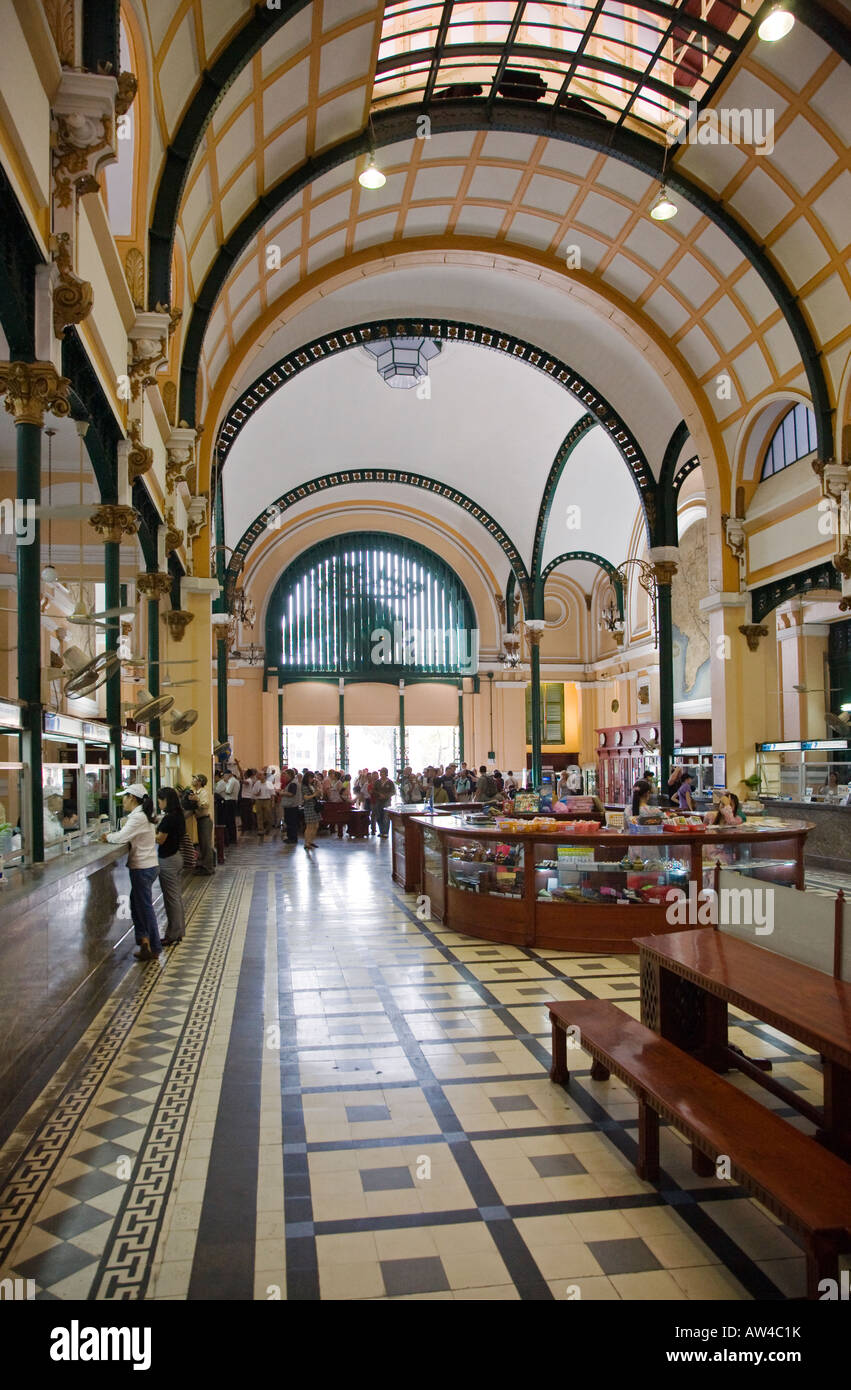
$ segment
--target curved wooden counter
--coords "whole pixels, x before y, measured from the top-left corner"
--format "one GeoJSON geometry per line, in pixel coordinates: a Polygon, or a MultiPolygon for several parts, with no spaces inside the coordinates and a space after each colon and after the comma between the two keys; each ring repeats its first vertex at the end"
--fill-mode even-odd
{"type": "Polygon", "coordinates": [[[803,847],[811,823],[795,822],[765,828],[754,824],[700,833],[653,830],[570,833],[566,830],[517,832],[474,826],[458,815],[407,817],[408,845],[414,828],[421,843],[422,865],[418,881],[410,888],[427,896],[430,917],[470,936],[536,948],[599,953],[633,953],[633,937],[683,930],[682,920],[667,921],[670,888],[696,893],[707,884],[716,861],[735,867],[755,878],[803,888],[803,847]],[[499,844],[509,848],[502,864],[492,858],[499,844]],[[626,854],[634,861],[627,866],[620,862],[626,854]]]}

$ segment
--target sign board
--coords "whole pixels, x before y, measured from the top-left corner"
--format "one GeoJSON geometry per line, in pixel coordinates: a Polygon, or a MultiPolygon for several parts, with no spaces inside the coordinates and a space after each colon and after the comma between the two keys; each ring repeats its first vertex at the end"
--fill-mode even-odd
{"type": "Polygon", "coordinates": [[[538,812],[540,808],[540,795],[536,792],[516,792],[513,804],[513,812],[538,812]]]}
{"type": "Polygon", "coordinates": [[[713,754],[712,760],[713,764],[713,790],[722,790],[726,789],[726,754],[722,753],[717,754],[713,754]]]}

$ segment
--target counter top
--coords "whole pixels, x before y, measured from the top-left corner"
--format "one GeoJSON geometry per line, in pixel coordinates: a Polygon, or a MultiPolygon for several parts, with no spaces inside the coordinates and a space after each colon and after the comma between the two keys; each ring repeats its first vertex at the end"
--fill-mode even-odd
{"type": "Polygon", "coordinates": [[[638,843],[713,841],[721,839],[742,842],[756,839],[765,840],[789,838],[790,833],[805,835],[815,828],[812,822],[792,820],[779,824],[764,826],[756,820],[747,822],[741,827],[711,827],[704,833],[695,833],[685,830],[666,832],[658,828],[646,828],[639,830],[600,830],[588,833],[570,833],[568,821],[554,830],[510,831],[483,824],[470,824],[463,816],[450,815],[441,817],[436,824],[429,815],[416,818],[439,832],[470,837],[475,836],[491,840],[521,839],[546,840],[574,845],[591,844],[631,845],[638,843]]]}
{"type": "Polygon", "coordinates": [[[127,858],[128,845],[105,844],[98,841],[57,857],[45,863],[10,871],[9,886],[0,891],[0,911],[4,916],[13,908],[28,909],[36,906],[44,899],[73,890],[76,885],[107,865],[127,858]]]}

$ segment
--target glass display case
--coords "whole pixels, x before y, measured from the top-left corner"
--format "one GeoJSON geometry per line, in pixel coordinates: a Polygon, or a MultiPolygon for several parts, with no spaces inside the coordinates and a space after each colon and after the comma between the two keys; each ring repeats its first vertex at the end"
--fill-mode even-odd
{"type": "Polygon", "coordinates": [[[851,740],[837,738],[799,742],[777,742],[756,744],[756,762],[761,781],[759,790],[761,795],[800,802],[812,801],[838,805],[843,803],[851,787],[851,740]]]}
{"type": "MultiPolygon", "coordinates": [[[[683,929],[682,911],[670,911],[675,897],[694,898],[702,887],[712,887],[715,864],[728,864],[754,877],[803,888],[803,846],[812,825],[804,821],[751,824],[707,831],[697,817],[692,824],[604,829],[593,822],[511,821],[495,827],[473,825],[461,816],[449,815],[438,818],[409,817],[406,830],[418,829],[423,845],[422,889],[429,898],[430,916],[470,936],[539,948],[581,952],[634,954],[634,937],[683,929]]],[[[703,925],[695,915],[694,927],[703,925]]]]}

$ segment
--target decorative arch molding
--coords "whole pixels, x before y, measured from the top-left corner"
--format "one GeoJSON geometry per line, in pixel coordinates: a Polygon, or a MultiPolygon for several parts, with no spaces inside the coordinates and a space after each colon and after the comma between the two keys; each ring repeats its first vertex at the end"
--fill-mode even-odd
{"type": "MultiPolygon", "coordinates": [[[[198,293],[184,343],[180,390],[180,416],[193,424],[196,410],[196,383],[204,337],[211,314],[228,274],[257,231],[291,198],[330,171],[377,148],[414,138],[420,104],[375,111],[367,128],[306,161],[272,187],[243,218],[219,250],[198,293]]],[[[566,114],[550,108],[540,110],[532,103],[514,101],[491,107],[486,98],[460,101],[442,101],[429,107],[432,135],[477,130],[539,135],[584,146],[630,164],[657,181],[662,180],[664,147],[644,136],[576,113],[566,114]]],[[[765,283],[791,331],[806,372],[816,418],[820,451],[832,435],[832,408],[822,362],[798,299],[773,261],[727,209],[684,174],[671,165],[664,171],[667,188],[683,197],[725,233],[765,283]]],[[[168,279],[155,288],[168,303],[168,279]]]]}
{"type": "Polygon", "coordinates": [[[544,549],[553,499],[565,467],[574,450],[596,422],[593,416],[586,412],[569,430],[556,455],[546,481],[536,523],[532,557],[532,570],[536,592],[533,597],[536,603],[543,604],[542,581],[540,577],[541,559],[544,549]],[[541,593],[537,592],[540,585],[541,593]]]}
{"type": "Polygon", "coordinates": [[[266,607],[277,577],[301,552],[316,542],[343,532],[379,529],[400,538],[407,536],[443,556],[461,579],[471,597],[479,622],[481,644],[487,646],[498,640],[500,619],[495,599],[499,586],[494,570],[486,554],[470,544],[470,537],[432,509],[415,507],[402,494],[381,500],[348,498],[342,491],[339,497],[326,506],[327,495],[312,509],[303,509],[284,527],[267,535],[263,544],[253,548],[240,575],[244,588],[253,598],[261,631],[265,626],[266,607]],[[493,630],[486,639],[483,632],[487,622],[493,630]]]}
{"type": "Polygon", "coordinates": [[[321,495],[324,491],[357,483],[391,484],[417,488],[453,502],[485,528],[501,548],[520,584],[522,592],[528,594],[531,586],[528,572],[517,548],[506,533],[489,513],[461,491],[420,474],[394,469],[376,468],[343,470],[319,476],[288,491],[268,506],[245,531],[231,554],[225,574],[225,599],[230,600],[237,577],[252,546],[267,530],[270,520],[276,520],[287,511],[310,497],[321,495]]]}
{"type": "Polygon", "coordinates": [[[693,472],[702,467],[702,462],[698,455],[694,455],[685,462],[678,471],[673,481],[672,486],[675,502],[678,497],[681,489],[686,480],[693,472]]]}
{"type": "Polygon", "coordinates": [[[620,615],[623,616],[623,586],[621,577],[616,567],[596,553],[583,551],[574,551],[564,553],[550,561],[544,570],[541,578],[542,594],[544,590],[547,579],[556,567],[571,561],[584,561],[594,564],[608,575],[614,589],[620,615]]]}
{"type": "Polygon", "coordinates": [[[761,623],[768,614],[781,604],[795,597],[808,595],[814,592],[834,592],[838,598],[842,596],[842,577],[829,560],[809,569],[763,585],[751,590],[752,619],[755,624],[761,623]]]}
{"type": "MultiPolygon", "coordinates": [[[[354,325],[319,337],[287,354],[260,375],[229,410],[220,427],[216,448],[216,472],[221,475],[229,453],[248,420],[270,397],[298,374],[318,362],[368,342],[393,336],[427,336],[445,341],[478,345],[526,363],[550,377],[588,408],[588,418],[606,429],[627,464],[645,508],[655,485],[650,466],[638,442],[621,417],[601,394],[567,364],[536,346],[511,334],[474,324],[440,318],[407,318],[387,319],[354,325]]],[[[590,426],[585,424],[574,445],[590,426]]],[[[569,434],[563,447],[571,448],[569,434]]]]}

